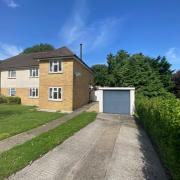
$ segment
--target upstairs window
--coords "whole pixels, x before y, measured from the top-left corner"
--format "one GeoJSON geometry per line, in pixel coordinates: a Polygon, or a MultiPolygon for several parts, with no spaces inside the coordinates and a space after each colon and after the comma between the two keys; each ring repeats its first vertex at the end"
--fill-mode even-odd
{"type": "Polygon", "coordinates": [[[16,78],[16,70],[9,70],[8,73],[8,78],[16,78]]]}
{"type": "Polygon", "coordinates": [[[8,90],[9,92],[8,91],[9,96],[16,96],[16,88],[9,88],[8,90]]]}
{"type": "Polygon", "coordinates": [[[31,68],[30,69],[30,77],[39,77],[39,68],[35,67],[31,68]]]}
{"type": "Polygon", "coordinates": [[[59,60],[50,60],[49,63],[49,71],[53,73],[63,72],[62,71],[62,62],[59,60]]]}
{"type": "Polygon", "coordinates": [[[29,95],[31,98],[35,98],[38,97],[38,88],[30,88],[29,91],[29,95]]]}
{"type": "Polygon", "coordinates": [[[49,100],[55,100],[57,101],[60,100],[58,101],[62,100],[62,88],[58,87],[50,87],[49,90],[49,100]]]}

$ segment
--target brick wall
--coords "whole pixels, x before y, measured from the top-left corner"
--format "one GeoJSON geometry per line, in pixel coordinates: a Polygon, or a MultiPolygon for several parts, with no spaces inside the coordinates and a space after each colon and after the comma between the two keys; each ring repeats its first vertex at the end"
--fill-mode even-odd
{"type": "Polygon", "coordinates": [[[73,109],[79,108],[80,107],[88,103],[89,101],[89,86],[92,82],[92,77],[93,79],[92,73],[80,63],[78,61],[74,61],[74,70],[73,93],[73,109]]]}
{"type": "Polygon", "coordinates": [[[63,61],[62,60],[63,72],[61,73],[49,73],[49,61],[47,60],[40,61],[40,86],[39,84],[40,90],[40,96],[39,107],[43,109],[50,109],[64,111],[72,111],[73,109],[73,84],[73,60],[71,59],[63,61]],[[48,91],[49,87],[62,87],[62,92],[63,90],[62,97],[62,101],[56,101],[48,100],[48,91]]]}
{"type": "MultiPolygon", "coordinates": [[[[21,99],[21,103],[24,105],[33,105],[38,106],[39,104],[39,98],[30,98],[29,95],[29,88],[16,88],[16,96],[20,97],[21,99]]],[[[8,93],[8,88],[1,88],[1,94],[6,96],[10,95],[8,93]]]]}

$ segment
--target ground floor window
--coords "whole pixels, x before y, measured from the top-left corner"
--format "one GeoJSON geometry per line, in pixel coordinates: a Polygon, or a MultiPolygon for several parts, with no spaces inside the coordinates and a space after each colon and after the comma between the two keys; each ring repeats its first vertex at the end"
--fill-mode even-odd
{"type": "Polygon", "coordinates": [[[8,91],[9,96],[16,96],[16,88],[9,88],[8,91]]]}
{"type": "Polygon", "coordinates": [[[29,96],[33,98],[39,97],[38,96],[38,88],[30,88],[29,91],[29,96]]]}
{"type": "Polygon", "coordinates": [[[58,100],[56,101],[61,100],[62,100],[62,88],[60,87],[50,87],[49,90],[49,100],[58,100]]]}

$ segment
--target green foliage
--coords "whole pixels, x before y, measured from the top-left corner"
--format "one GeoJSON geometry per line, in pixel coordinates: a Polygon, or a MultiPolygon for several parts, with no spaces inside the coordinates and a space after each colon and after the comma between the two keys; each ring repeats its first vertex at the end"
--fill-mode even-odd
{"type": "Polygon", "coordinates": [[[138,116],[139,121],[140,120],[151,137],[153,141],[157,147],[158,150],[164,163],[169,170],[174,180],[179,180],[180,178],[180,154],[179,156],[180,148],[180,100],[173,98],[174,97],[168,98],[161,98],[163,97],[153,98],[149,99],[144,97],[138,97],[136,101],[136,112],[138,116]]]}
{"type": "Polygon", "coordinates": [[[55,49],[52,45],[45,43],[44,44],[42,43],[35,45],[31,47],[24,49],[23,53],[26,54],[30,53],[39,52],[50,51],[55,49]]]}
{"type": "Polygon", "coordinates": [[[104,65],[93,65],[93,69],[95,73],[95,85],[102,86],[110,86],[114,87],[123,86],[127,87],[128,86],[134,86],[137,92],[146,96],[151,97],[162,95],[167,91],[171,91],[173,86],[172,77],[172,72],[170,69],[171,66],[163,56],[163,58],[159,57],[155,59],[149,57],[142,54],[142,53],[130,55],[126,51],[122,50],[115,55],[110,53],[107,57],[107,62],[108,66],[104,65]]]}
{"type": "Polygon", "coordinates": [[[84,112],[79,115],[64,123],[59,126],[32,139],[26,142],[0,154],[0,179],[2,179],[23,168],[33,161],[37,159],[44,154],[58,145],[64,142],[65,140],[84,127],[95,120],[97,114],[94,112],[84,112]]]}
{"type": "Polygon", "coordinates": [[[4,103],[11,104],[21,104],[21,98],[17,97],[10,97],[2,96],[1,94],[0,99],[0,104],[4,103]]]}
{"type": "Polygon", "coordinates": [[[7,99],[7,103],[10,104],[21,104],[21,98],[19,97],[6,97],[7,99]]]}
{"type": "Polygon", "coordinates": [[[94,83],[99,86],[103,84],[106,85],[107,81],[108,71],[108,69],[106,65],[97,65],[99,64],[92,66],[92,70],[94,71],[94,83]]]}
{"type": "Polygon", "coordinates": [[[7,98],[5,96],[1,95],[0,96],[0,104],[7,103],[7,98]]]}
{"type": "Polygon", "coordinates": [[[173,80],[175,84],[174,90],[174,94],[175,94],[177,98],[180,98],[180,70],[178,71],[174,74],[173,75],[173,80]]]}

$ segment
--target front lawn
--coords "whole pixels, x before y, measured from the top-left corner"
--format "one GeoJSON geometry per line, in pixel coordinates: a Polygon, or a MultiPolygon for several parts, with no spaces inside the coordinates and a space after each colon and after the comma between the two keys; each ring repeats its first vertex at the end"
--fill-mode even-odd
{"type": "Polygon", "coordinates": [[[18,105],[14,105],[0,104],[0,140],[1,140],[19,133],[23,132],[41,125],[53,120],[54,120],[64,115],[65,114],[57,113],[59,112],[54,113],[50,112],[41,112],[37,111],[35,107],[29,106],[18,105]]]}
{"type": "Polygon", "coordinates": [[[96,112],[84,112],[79,115],[64,123],[55,128],[36,137],[30,140],[7,151],[0,154],[0,179],[2,179],[23,168],[29,164],[31,162],[37,159],[44,154],[55,147],[63,142],[69,137],[73,135],[76,132],[90,123],[95,120],[96,116],[96,112]]]}

